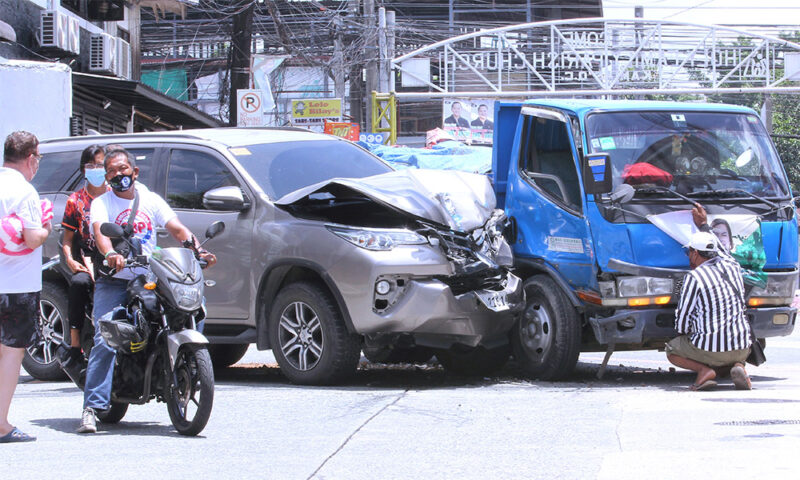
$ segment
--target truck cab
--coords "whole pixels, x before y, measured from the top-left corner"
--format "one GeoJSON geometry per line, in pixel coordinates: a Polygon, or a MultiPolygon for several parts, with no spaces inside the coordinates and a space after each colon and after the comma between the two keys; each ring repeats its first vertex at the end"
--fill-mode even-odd
{"type": "Polygon", "coordinates": [[[746,285],[747,317],[758,339],[791,334],[797,313],[791,306],[798,279],[798,229],[791,189],[782,163],[758,115],[749,108],[722,104],[633,101],[578,100],[530,100],[523,102],[497,102],[492,177],[499,205],[511,220],[506,235],[514,250],[516,271],[525,281],[527,308],[512,332],[512,343],[520,363],[534,378],[560,379],[572,372],[581,351],[607,351],[606,361],[614,350],[662,349],[666,341],[678,334],[674,329],[675,310],[683,277],[689,270],[689,261],[683,247],[694,229],[690,210],[698,203],[705,207],[713,231],[742,266],[746,285]]]}

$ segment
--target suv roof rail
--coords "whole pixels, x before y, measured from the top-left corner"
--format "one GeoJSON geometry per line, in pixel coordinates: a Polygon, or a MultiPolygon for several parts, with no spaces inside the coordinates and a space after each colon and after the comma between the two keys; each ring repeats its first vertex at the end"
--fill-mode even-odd
{"type": "Polygon", "coordinates": [[[141,132],[129,133],[99,134],[90,134],[78,136],[60,137],[52,138],[40,141],[41,145],[54,142],[96,140],[101,136],[105,139],[128,138],[135,138],[141,136],[153,135],[162,138],[204,139],[203,131],[210,130],[219,130],[238,129],[266,131],[293,131],[313,133],[319,134],[319,132],[314,132],[301,127],[287,126],[280,127],[220,127],[204,129],[141,132]]]}

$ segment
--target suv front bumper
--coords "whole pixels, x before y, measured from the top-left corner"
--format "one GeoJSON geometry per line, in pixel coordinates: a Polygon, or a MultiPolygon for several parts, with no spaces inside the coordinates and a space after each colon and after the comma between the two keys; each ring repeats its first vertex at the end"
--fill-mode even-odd
{"type": "Polygon", "coordinates": [[[371,310],[367,312],[350,312],[360,319],[358,333],[368,335],[397,334],[412,334],[416,344],[445,348],[455,344],[474,346],[481,344],[502,343],[525,304],[524,292],[521,279],[510,273],[506,273],[506,286],[501,290],[477,290],[455,295],[449,286],[435,279],[412,279],[407,285],[401,299],[381,313],[371,310]],[[490,307],[491,298],[502,298],[498,306],[490,307]]]}
{"type": "MultiPolygon", "coordinates": [[[[590,317],[589,321],[599,344],[641,344],[660,339],[669,339],[678,335],[674,328],[674,309],[654,309],[634,310],[621,310],[609,317],[590,317]]],[[[797,309],[789,307],[747,309],[746,314],[757,338],[761,338],[791,335],[795,324],[797,309]]]]}

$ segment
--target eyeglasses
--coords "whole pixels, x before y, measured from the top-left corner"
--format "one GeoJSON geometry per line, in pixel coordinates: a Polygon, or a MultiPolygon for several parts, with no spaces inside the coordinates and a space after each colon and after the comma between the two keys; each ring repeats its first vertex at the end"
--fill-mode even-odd
{"type": "Polygon", "coordinates": [[[42,157],[43,156],[38,153],[32,153],[32,154],[37,161],[40,161],[42,157]]]}

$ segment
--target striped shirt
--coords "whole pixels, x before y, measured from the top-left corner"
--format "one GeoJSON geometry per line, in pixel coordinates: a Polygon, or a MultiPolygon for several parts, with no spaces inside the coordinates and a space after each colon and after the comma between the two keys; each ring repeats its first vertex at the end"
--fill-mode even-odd
{"type": "Polygon", "coordinates": [[[686,275],[681,291],[681,296],[676,312],[676,330],[681,334],[688,334],[690,341],[698,348],[712,352],[723,352],[748,348],[751,344],[749,324],[744,315],[745,303],[743,295],[744,289],[742,273],[739,264],[725,251],[724,253],[706,261],[686,275]]]}

